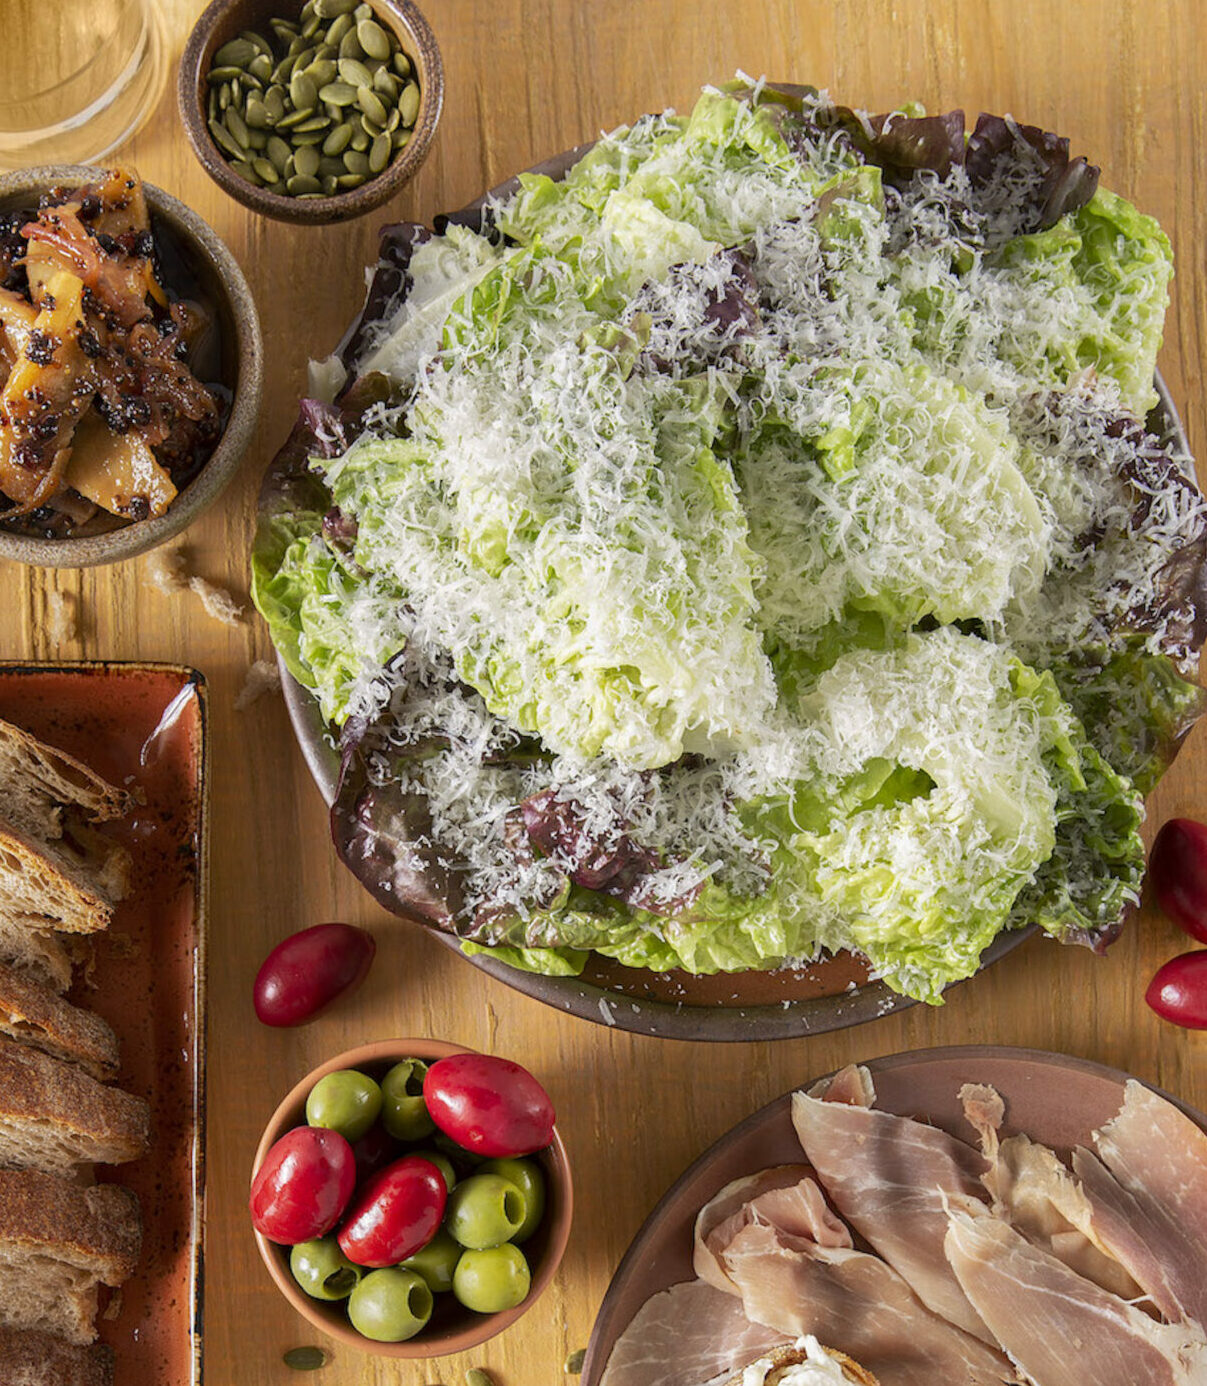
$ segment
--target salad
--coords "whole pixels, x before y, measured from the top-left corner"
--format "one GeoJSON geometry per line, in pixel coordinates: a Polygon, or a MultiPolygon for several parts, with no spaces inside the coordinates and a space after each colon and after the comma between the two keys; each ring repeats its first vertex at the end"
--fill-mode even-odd
{"type": "Polygon", "coordinates": [[[360,326],[315,391],[270,475],[253,562],[253,594],[289,672],[312,692],[343,753],[333,830],[341,855],[383,902],[524,969],[575,974],[591,949],[626,966],[705,973],[763,968],[853,949],[896,991],[936,1003],[1001,930],[1037,923],[1056,939],[1104,948],[1140,897],[1143,801],[1202,707],[1195,684],[1207,515],[1187,458],[1147,423],[1172,265],[1158,224],[1106,189],[1063,139],[1004,117],[857,112],[816,91],[741,81],[704,90],[690,115],[652,115],[600,139],[561,179],[521,174],[516,192],[432,231],[391,227],[360,326]]]}

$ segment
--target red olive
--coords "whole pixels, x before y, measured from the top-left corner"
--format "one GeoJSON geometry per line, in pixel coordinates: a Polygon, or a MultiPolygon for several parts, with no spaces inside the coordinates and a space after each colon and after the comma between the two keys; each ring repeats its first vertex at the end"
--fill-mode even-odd
{"type": "Polygon", "coordinates": [[[357,1193],[338,1237],[339,1246],[348,1259],[359,1265],[376,1268],[395,1265],[421,1250],[439,1230],[447,1199],[447,1186],[437,1165],[420,1156],[410,1155],[396,1161],[369,1179],[357,1193]]]}
{"type": "Polygon", "coordinates": [[[363,1182],[383,1168],[401,1154],[398,1142],[394,1140],[379,1122],[372,1127],[367,1134],[353,1144],[353,1150],[356,1162],[358,1183],[363,1182]]]}
{"type": "Polygon", "coordinates": [[[1149,873],[1160,908],[1189,935],[1207,944],[1207,825],[1185,818],[1175,818],[1166,822],[1157,834],[1149,859],[1149,873]]]}
{"type": "Polygon", "coordinates": [[[546,1147],[552,1139],[555,1114],[551,1099],[538,1081],[518,1063],[494,1056],[466,1052],[442,1059],[431,1066],[425,1076],[423,1093],[428,1112],[438,1128],[471,1153],[492,1158],[522,1156],[546,1147]]]}
{"type": "Polygon", "coordinates": [[[292,1245],[324,1236],[337,1222],[352,1195],[357,1178],[352,1148],[343,1136],[329,1129],[304,1126],[292,1129],[271,1146],[252,1181],[249,1204],[253,1224],[258,1232],[275,1242],[292,1245]]]}
{"type": "Polygon", "coordinates": [[[314,1019],[342,995],[358,986],[368,973],[376,951],[375,939],[367,931],[344,923],[335,922],[316,925],[285,938],[272,950],[259,969],[254,986],[254,1002],[257,1016],[264,1024],[276,1027],[296,1026],[314,1019]]]}
{"type": "Polygon", "coordinates": [[[1194,1029],[1207,1029],[1207,951],[1193,951],[1178,956],[1163,965],[1154,976],[1146,992],[1146,1002],[1160,1017],[1182,1027],[1194,1029]]]}

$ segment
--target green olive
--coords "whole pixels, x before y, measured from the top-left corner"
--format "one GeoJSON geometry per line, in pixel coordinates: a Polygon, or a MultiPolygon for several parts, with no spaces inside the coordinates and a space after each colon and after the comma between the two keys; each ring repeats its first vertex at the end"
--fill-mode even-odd
{"type": "Polygon", "coordinates": [[[417,1272],[433,1292],[446,1292],[452,1288],[455,1268],[464,1248],[442,1227],[427,1245],[401,1263],[402,1267],[417,1272]]]}
{"type": "Polygon", "coordinates": [[[306,1119],[311,1127],[323,1127],[336,1131],[352,1144],[370,1131],[382,1108],[382,1091],[372,1078],[355,1070],[339,1070],[322,1077],[311,1090],[306,1103],[306,1119]]]}
{"type": "Polygon", "coordinates": [[[420,1148],[411,1152],[428,1160],[440,1170],[445,1182],[447,1191],[451,1192],[457,1181],[457,1176],[452,1162],[447,1155],[430,1148],[420,1148]]]}
{"type": "Polygon", "coordinates": [[[474,1169],[484,1163],[484,1157],[477,1155],[461,1146],[451,1137],[442,1132],[438,1131],[433,1138],[433,1144],[450,1158],[455,1168],[463,1168],[474,1169]]]}
{"type": "Polygon", "coordinates": [[[400,1342],[412,1338],[426,1326],[433,1309],[433,1294],[424,1279],[415,1271],[396,1267],[373,1270],[363,1278],[352,1292],[348,1305],[349,1319],[362,1336],[378,1342],[400,1342]]]}
{"type": "Polygon", "coordinates": [[[383,1100],[382,1119],[387,1130],[396,1140],[409,1141],[421,1140],[435,1130],[435,1125],[427,1112],[423,1097],[423,1083],[428,1067],[422,1060],[408,1059],[395,1064],[386,1074],[381,1085],[383,1100]]]}
{"type": "Polygon", "coordinates": [[[292,1275],[302,1289],[313,1298],[332,1301],[346,1298],[353,1291],[364,1271],[345,1257],[339,1247],[335,1236],[303,1242],[295,1245],[290,1250],[290,1267],[292,1275]]]}
{"type": "Polygon", "coordinates": [[[530,1271],[522,1252],[509,1243],[495,1248],[465,1251],[458,1262],[454,1275],[453,1292],[458,1301],[468,1308],[480,1313],[496,1313],[518,1306],[527,1296],[531,1281],[530,1271]]]}
{"type": "Polygon", "coordinates": [[[496,1247],[512,1238],[525,1222],[528,1210],[527,1199],[515,1184],[495,1174],[477,1173],[457,1184],[448,1198],[445,1225],[454,1238],[467,1248],[480,1249],[496,1247]]]}
{"type": "Polygon", "coordinates": [[[517,1186],[525,1197],[527,1208],[525,1219],[510,1240],[520,1244],[528,1239],[541,1223],[545,1208],[545,1180],[540,1166],[532,1160],[511,1158],[489,1159],[479,1167],[478,1173],[498,1175],[517,1186]]]}

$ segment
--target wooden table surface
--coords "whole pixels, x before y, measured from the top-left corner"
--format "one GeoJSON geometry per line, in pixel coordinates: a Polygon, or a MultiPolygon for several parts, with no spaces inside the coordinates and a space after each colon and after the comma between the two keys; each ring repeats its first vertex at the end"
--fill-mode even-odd
{"type": "MultiPolygon", "coordinates": [[[[577,1206],[572,1242],[555,1283],[518,1326],[473,1352],[439,1361],[393,1363],[341,1350],[316,1379],[326,1383],[460,1384],[467,1367],[486,1366],[500,1386],[559,1382],[567,1353],[586,1344],[596,1310],[626,1245],[661,1192],[703,1148],[756,1107],[809,1077],[850,1061],[930,1045],[995,1042],[1064,1051],[1127,1069],[1207,1109],[1207,1038],[1159,1023],[1142,1001],[1152,971],[1187,940],[1149,907],[1105,959],[1035,938],[934,1010],[918,1007],[858,1029],[790,1042],[707,1046],[633,1036],[556,1013],[480,974],[416,928],[386,917],[335,860],[322,803],[308,777],[279,697],[266,697],[244,712],[232,706],[252,660],[271,655],[266,629],[254,615],[234,630],[208,620],[191,594],[168,597],[146,585],[145,559],[111,568],[60,572],[5,568],[0,647],[11,658],[159,658],[198,666],[210,681],[212,738],[208,1196],[205,1319],[206,1377],[211,1386],[264,1386],[296,1379],[281,1353],[320,1338],[285,1305],[257,1259],[244,1206],[250,1162],[262,1126],[281,1095],[316,1062],[362,1040],[428,1034],[521,1059],[552,1091],[575,1169],[577,1206]],[[356,999],[303,1031],[267,1031],[254,1019],[249,990],[259,959],[280,936],[334,917],[373,928],[380,946],[372,976],[356,999]],[[48,637],[46,593],[57,588],[78,601],[79,637],[56,647],[48,637]]],[[[245,595],[259,474],[290,427],[308,356],[326,355],[359,303],[379,224],[400,217],[428,220],[529,164],[648,110],[689,107],[700,84],[743,72],[824,85],[844,100],[876,110],[918,98],[929,108],[1004,111],[1062,133],[1102,168],[1102,181],[1160,219],[1173,240],[1178,268],[1161,363],[1196,447],[1207,450],[1207,426],[1198,372],[1207,328],[1207,196],[1202,149],[1207,133],[1207,36],[1199,0],[1012,0],[639,0],[434,0],[426,6],[448,69],[445,113],[428,163],[395,203],[349,226],[300,230],[252,217],[209,182],[185,142],[171,86],[128,152],[145,177],[185,200],[212,224],[242,263],[261,309],[267,357],[263,417],[241,475],[217,507],[184,536],[194,570],[245,595]]],[[[1200,727],[1150,803],[1150,827],[1177,813],[1207,818],[1207,731],[1200,727]]],[[[170,31],[172,69],[201,0],[159,0],[170,31]]]]}

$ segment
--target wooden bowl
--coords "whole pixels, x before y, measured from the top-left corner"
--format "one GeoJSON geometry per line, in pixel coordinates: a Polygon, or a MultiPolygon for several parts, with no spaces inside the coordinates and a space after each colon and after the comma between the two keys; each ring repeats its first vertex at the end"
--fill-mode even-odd
{"type": "Polygon", "coordinates": [[[414,67],[422,95],[412,137],[380,175],[354,189],[333,196],[301,199],[278,194],[248,183],[236,173],[209,133],[206,116],[208,93],[206,78],[215,51],[244,29],[262,33],[271,17],[294,17],[301,8],[300,0],[212,0],[189,35],[178,69],[178,103],[189,141],[206,172],[232,197],[258,214],[297,224],[326,224],[360,216],[387,201],[415,175],[428,153],[442,109],[444,89],[443,63],[434,35],[424,16],[410,0],[369,0],[379,21],[395,34],[414,67]]]}
{"type": "MultiPolygon", "coordinates": [[[[215,309],[220,339],[220,382],[232,395],[225,429],[209,457],[161,517],[135,521],[100,534],[63,538],[39,538],[0,531],[0,557],[39,566],[77,568],[110,563],[136,556],[176,536],[209,507],[232,479],[246,451],[258,419],[262,388],[263,350],[258,313],[250,289],[234,257],[214,231],[194,211],[152,184],[143,185],[152,220],[166,230],[200,289],[215,309]]],[[[97,165],[52,165],[19,170],[0,176],[0,211],[35,207],[40,196],[51,187],[80,185],[97,177],[97,165]]]]}
{"type": "MultiPolygon", "coordinates": [[[[497,1314],[480,1314],[463,1307],[449,1293],[438,1296],[431,1321],[417,1337],[400,1343],[376,1342],[359,1335],[347,1318],[346,1301],[330,1302],[313,1299],[300,1288],[289,1270],[289,1248],[272,1242],[259,1233],[254,1233],[260,1254],[278,1288],[300,1315],[342,1344],[379,1356],[410,1359],[439,1357],[472,1348],[503,1331],[530,1309],[555,1274],[568,1242],[573,1208],[572,1182],[566,1151],[555,1128],[551,1145],[529,1158],[540,1165],[546,1181],[546,1212],[540,1228],[522,1245],[532,1275],[530,1293],[520,1305],[497,1314]]],[[[354,1067],[379,1079],[393,1064],[410,1057],[430,1063],[450,1055],[474,1052],[454,1044],[429,1039],[403,1038],[362,1045],[340,1054],[311,1071],[292,1089],[273,1114],[257,1148],[252,1173],[253,1180],[271,1146],[291,1128],[305,1124],[305,1100],[316,1082],[330,1072],[354,1067]]]]}

